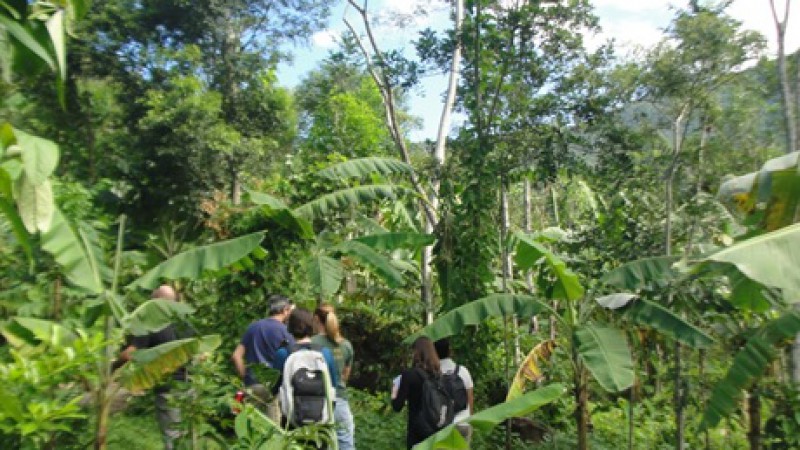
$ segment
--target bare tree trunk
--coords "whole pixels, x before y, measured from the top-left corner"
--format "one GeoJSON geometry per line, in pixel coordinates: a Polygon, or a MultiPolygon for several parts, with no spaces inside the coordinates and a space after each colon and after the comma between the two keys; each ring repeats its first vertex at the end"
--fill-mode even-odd
{"type": "MultiPolygon", "coordinates": [[[[451,122],[451,115],[455,102],[462,54],[461,31],[464,15],[464,0],[455,0],[454,31],[456,38],[456,42],[451,63],[447,93],[440,120],[436,144],[433,155],[436,162],[437,172],[434,177],[430,202],[433,210],[438,211],[440,199],[439,195],[440,185],[440,173],[446,160],[446,147],[447,135],[451,122]]],[[[421,300],[425,308],[424,323],[428,324],[433,321],[433,306],[432,263],[432,246],[428,246],[423,249],[421,261],[421,300]]],[[[429,220],[425,220],[425,232],[431,234],[434,230],[435,224],[429,220]]]]}
{"type": "MultiPolygon", "coordinates": [[[[665,256],[672,256],[672,225],[673,189],[674,179],[677,171],[678,159],[682,149],[683,141],[684,124],[691,108],[685,103],[673,124],[673,139],[672,158],[665,182],[665,206],[666,210],[665,229],[665,256]]],[[[681,344],[676,341],[674,352],[674,403],[676,434],[676,450],[684,450],[684,439],[685,421],[683,405],[684,395],[683,390],[684,386],[682,373],[681,352],[681,344]]],[[[671,305],[675,296],[670,288],[668,295],[667,304],[671,305]]]]}
{"type": "Polygon", "coordinates": [[[786,131],[786,153],[790,153],[799,149],[798,144],[798,136],[797,123],[795,117],[796,112],[788,72],[785,50],[785,37],[788,21],[791,0],[786,0],[784,14],[782,20],[778,18],[778,13],[775,6],[775,0],[770,0],[770,5],[776,31],[778,52],[777,57],[777,63],[779,79],[781,87],[781,100],[783,108],[786,131]]]}

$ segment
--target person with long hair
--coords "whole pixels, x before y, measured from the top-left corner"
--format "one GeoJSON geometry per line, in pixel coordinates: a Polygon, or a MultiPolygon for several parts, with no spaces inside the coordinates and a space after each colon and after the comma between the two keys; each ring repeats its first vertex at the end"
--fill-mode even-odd
{"type": "Polygon", "coordinates": [[[401,411],[406,403],[408,404],[408,414],[406,440],[408,449],[423,441],[432,434],[422,416],[422,386],[426,378],[441,376],[440,361],[433,343],[428,337],[423,336],[416,339],[412,346],[412,366],[402,372],[399,378],[399,384],[392,396],[392,407],[397,412],[401,411]]]}
{"type": "Polygon", "coordinates": [[[350,375],[354,358],[354,352],[352,344],[342,336],[333,305],[323,303],[314,310],[314,320],[318,333],[311,339],[313,343],[324,348],[328,348],[333,354],[337,371],[336,397],[334,413],[339,450],[355,450],[355,426],[352,413],[349,405],[346,385],[350,375]]]}

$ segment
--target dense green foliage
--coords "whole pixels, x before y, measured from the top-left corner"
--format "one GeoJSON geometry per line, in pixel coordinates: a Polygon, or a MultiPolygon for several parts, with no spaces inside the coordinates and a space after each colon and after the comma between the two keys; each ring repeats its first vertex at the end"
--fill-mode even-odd
{"type": "MultiPolygon", "coordinates": [[[[291,91],[278,82],[276,66],[327,22],[330,2],[311,0],[94,1],[5,2],[0,17],[0,288],[0,448],[124,448],[134,439],[140,448],[160,448],[150,391],[185,364],[191,376],[172,390],[183,413],[181,445],[187,448],[300,448],[302,439],[334,440],[330,426],[282,430],[252,408],[231,401],[242,385],[228,359],[248,323],[265,316],[269,294],[281,293],[310,309],[322,302],[335,304],[343,333],[353,344],[356,356],[349,382],[359,448],[401,448],[407,413],[392,413],[388,395],[391,380],[411,362],[407,345],[420,335],[451,338],[456,360],[470,369],[475,383],[474,448],[796,448],[800,434],[800,339],[797,303],[800,298],[800,181],[797,149],[788,148],[776,61],[762,56],[765,40],[726,14],[727,2],[693,1],[677,9],[659,44],[623,59],[609,42],[590,51],[586,39],[598,27],[591,0],[509,2],[467,1],[461,31],[428,29],[408,41],[413,50],[380,49],[373,36],[349,35],[291,91]],[[465,120],[445,141],[446,160],[434,154],[432,142],[410,142],[409,131],[419,123],[408,111],[409,94],[428,73],[448,71],[456,47],[463,52],[454,104],[465,120]],[[185,338],[133,353],[128,363],[116,360],[127,339],[161,329],[170,322],[188,332],[185,338]],[[181,292],[180,303],[146,299],[147,291],[168,282],[181,292]]],[[[469,448],[452,426],[425,441],[422,448],[469,448]]],[[[800,76],[799,52],[787,69],[796,90],[800,76]]]]}

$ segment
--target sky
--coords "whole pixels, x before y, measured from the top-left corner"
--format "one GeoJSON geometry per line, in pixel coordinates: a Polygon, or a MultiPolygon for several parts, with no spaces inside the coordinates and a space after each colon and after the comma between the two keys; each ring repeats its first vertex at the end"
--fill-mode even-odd
{"type": "MultiPolygon", "coordinates": [[[[592,0],[596,14],[599,18],[602,31],[588,39],[587,44],[590,48],[596,47],[613,37],[617,43],[618,54],[624,54],[640,47],[649,48],[660,40],[675,11],[675,6],[684,7],[689,1],[679,0],[592,0]]],[[[370,17],[374,19],[373,28],[381,50],[398,49],[414,50],[412,42],[416,37],[418,31],[428,27],[442,29],[451,26],[449,16],[449,2],[442,0],[369,0],[370,17]]],[[[346,7],[346,1],[340,0],[330,16],[327,28],[312,35],[308,46],[293,49],[294,60],[291,64],[283,63],[278,68],[278,80],[282,85],[292,88],[298,85],[337,45],[337,37],[348,31],[342,19],[348,18],[357,30],[362,30],[360,16],[351,8],[346,7]]],[[[422,118],[423,127],[410,133],[411,140],[435,139],[441,113],[443,96],[446,86],[446,75],[425,77],[410,99],[411,114],[422,118]]],[[[777,47],[775,30],[768,0],[735,0],[727,12],[733,17],[743,23],[743,28],[758,31],[766,36],[768,44],[768,53],[774,56],[777,47]]],[[[792,52],[800,46],[800,9],[795,8],[791,13],[786,34],[786,49],[792,52]]],[[[779,15],[783,13],[783,0],[775,0],[779,15]]]]}

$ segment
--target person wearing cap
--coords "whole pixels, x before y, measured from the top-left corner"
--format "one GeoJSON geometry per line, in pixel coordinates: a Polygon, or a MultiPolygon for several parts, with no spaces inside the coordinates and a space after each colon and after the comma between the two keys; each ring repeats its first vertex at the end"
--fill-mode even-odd
{"type": "Polygon", "coordinates": [[[280,423],[281,415],[277,397],[271,391],[269,387],[263,385],[260,381],[255,379],[253,373],[247,365],[261,364],[274,369],[276,352],[280,347],[294,344],[294,338],[288,333],[285,323],[294,306],[289,298],[281,295],[272,295],[269,299],[269,317],[254,322],[249,325],[231,357],[237,372],[243,380],[246,387],[259,402],[259,408],[263,410],[267,416],[276,423],[280,423]]]}

